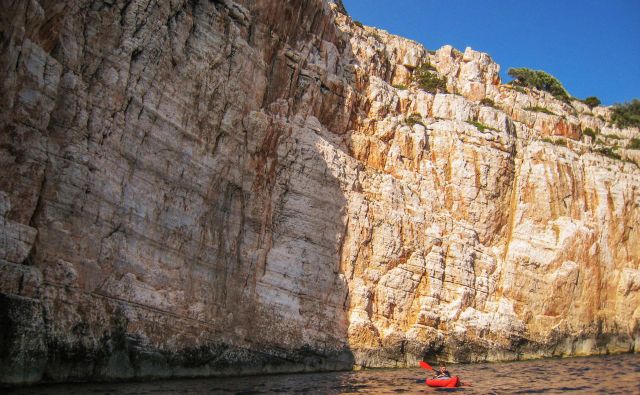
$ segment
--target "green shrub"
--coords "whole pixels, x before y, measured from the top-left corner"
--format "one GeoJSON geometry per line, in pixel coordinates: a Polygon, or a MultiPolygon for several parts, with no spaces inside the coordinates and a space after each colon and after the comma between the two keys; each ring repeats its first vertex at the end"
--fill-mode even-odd
{"type": "Polygon", "coordinates": [[[529,107],[524,108],[524,110],[534,112],[539,112],[551,115],[557,115],[545,107],[535,106],[531,106],[529,107]]]}
{"type": "Polygon", "coordinates": [[[556,145],[566,147],[567,145],[567,144],[566,140],[562,139],[556,139],[546,138],[546,137],[542,139],[542,141],[556,145]]]}
{"type": "Polygon", "coordinates": [[[596,150],[596,151],[607,157],[614,159],[621,160],[621,156],[617,153],[613,151],[615,150],[609,147],[602,147],[596,150]]]}
{"type": "Polygon", "coordinates": [[[537,89],[549,92],[555,97],[566,102],[570,102],[570,97],[568,93],[559,81],[551,75],[541,70],[533,70],[525,68],[510,68],[507,74],[515,79],[509,83],[515,86],[523,86],[537,89]]]}
{"type": "Polygon", "coordinates": [[[636,99],[631,100],[633,101],[621,104],[615,104],[613,107],[613,112],[611,118],[613,123],[619,127],[640,127],[640,100],[636,99]]]}
{"type": "Polygon", "coordinates": [[[632,138],[628,144],[626,148],[628,149],[632,149],[636,150],[640,149],[640,138],[632,138]]]}
{"type": "Polygon", "coordinates": [[[400,90],[406,90],[407,88],[408,87],[402,84],[396,84],[392,86],[395,87],[393,88],[400,90]]]}
{"type": "Polygon", "coordinates": [[[353,23],[354,24],[359,27],[361,28],[365,27],[363,25],[360,21],[356,20],[354,20],[353,23]]]}
{"type": "Polygon", "coordinates": [[[489,98],[483,98],[480,102],[481,105],[489,106],[491,107],[495,107],[495,104],[493,100],[489,98]]]}
{"type": "Polygon", "coordinates": [[[582,131],[582,134],[591,137],[595,142],[596,135],[597,133],[592,129],[588,127],[582,131]]]}
{"type": "Polygon", "coordinates": [[[590,96],[580,101],[582,102],[588,106],[589,108],[593,108],[601,104],[601,102],[598,98],[594,96],[590,96]]]}
{"type": "Polygon", "coordinates": [[[613,134],[603,134],[601,135],[607,139],[619,140],[622,138],[618,136],[613,134]]]}
{"type": "Polygon", "coordinates": [[[413,79],[419,88],[431,93],[446,92],[446,77],[440,77],[435,73],[433,72],[434,68],[430,63],[426,63],[418,67],[414,72],[413,79]]]}
{"type": "Polygon", "coordinates": [[[484,132],[487,129],[497,131],[497,130],[493,128],[483,124],[477,121],[469,120],[466,121],[466,122],[476,127],[480,132],[484,132]]]}
{"type": "Polygon", "coordinates": [[[436,54],[436,50],[428,50],[427,52],[432,55],[435,55],[436,54]]]}
{"type": "Polygon", "coordinates": [[[405,124],[409,125],[410,126],[414,126],[415,124],[419,124],[423,126],[425,126],[423,122],[422,123],[422,118],[420,114],[416,113],[414,113],[410,115],[405,119],[405,124]]]}

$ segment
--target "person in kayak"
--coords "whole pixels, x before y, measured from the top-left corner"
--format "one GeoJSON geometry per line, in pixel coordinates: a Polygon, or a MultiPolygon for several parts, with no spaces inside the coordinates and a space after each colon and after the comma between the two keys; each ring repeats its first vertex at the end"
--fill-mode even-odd
{"type": "Polygon", "coordinates": [[[473,386],[471,382],[462,382],[458,376],[451,376],[444,363],[442,361],[437,371],[424,361],[420,361],[419,364],[423,369],[430,370],[434,372],[434,376],[431,378],[427,378],[425,383],[431,387],[446,387],[473,386]]]}
{"type": "Polygon", "coordinates": [[[451,376],[446,367],[444,363],[440,363],[440,365],[439,370],[435,372],[434,379],[441,379],[450,378],[451,376]]]}

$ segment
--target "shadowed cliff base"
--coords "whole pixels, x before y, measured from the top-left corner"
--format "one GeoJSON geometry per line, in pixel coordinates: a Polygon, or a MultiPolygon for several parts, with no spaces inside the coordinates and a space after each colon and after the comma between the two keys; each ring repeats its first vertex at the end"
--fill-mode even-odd
{"type": "Polygon", "coordinates": [[[221,343],[212,343],[194,348],[172,349],[156,348],[139,335],[127,332],[124,327],[116,328],[112,332],[104,334],[95,344],[62,342],[57,339],[48,338],[40,312],[40,306],[25,298],[11,297],[0,295],[2,339],[3,386],[22,385],[31,383],[54,382],[119,381],[164,378],[222,376],[348,370],[354,365],[353,357],[348,349],[320,351],[307,347],[296,349],[262,347],[258,349],[245,348],[221,343]]]}

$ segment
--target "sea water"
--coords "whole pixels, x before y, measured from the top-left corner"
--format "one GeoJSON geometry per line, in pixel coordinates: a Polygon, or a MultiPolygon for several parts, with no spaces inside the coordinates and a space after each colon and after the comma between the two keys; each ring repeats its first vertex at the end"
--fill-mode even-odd
{"type": "Polygon", "coordinates": [[[161,380],[142,382],[50,385],[9,390],[8,394],[67,394],[118,395],[197,394],[399,394],[441,394],[451,392],[467,395],[476,394],[640,394],[640,354],[626,354],[610,356],[536,360],[519,362],[448,365],[449,371],[471,385],[449,389],[428,388],[423,381],[431,373],[421,368],[364,370],[360,371],[260,376],[177,380],[161,380]]]}

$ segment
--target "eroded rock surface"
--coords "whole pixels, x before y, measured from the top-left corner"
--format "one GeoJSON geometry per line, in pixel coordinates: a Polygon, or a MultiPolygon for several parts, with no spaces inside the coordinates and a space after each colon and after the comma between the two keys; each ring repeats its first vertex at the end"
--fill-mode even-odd
{"type": "Polygon", "coordinates": [[[597,148],[613,140],[621,146],[640,132],[610,125],[610,109],[558,101],[548,94],[500,84],[498,65],[486,54],[467,49],[462,53],[448,46],[431,52],[414,42],[354,23],[341,6],[321,1],[141,0],[65,1],[33,0],[3,3],[1,81],[4,94],[0,117],[0,271],[1,379],[3,383],[214,375],[412,365],[426,354],[457,362],[632,351],[640,348],[640,173],[636,151],[619,149],[622,160],[604,156],[597,148]],[[448,93],[429,94],[412,83],[413,70],[427,62],[446,80],[448,93]],[[594,142],[582,133],[587,127],[598,131],[605,141],[594,142]]]}

